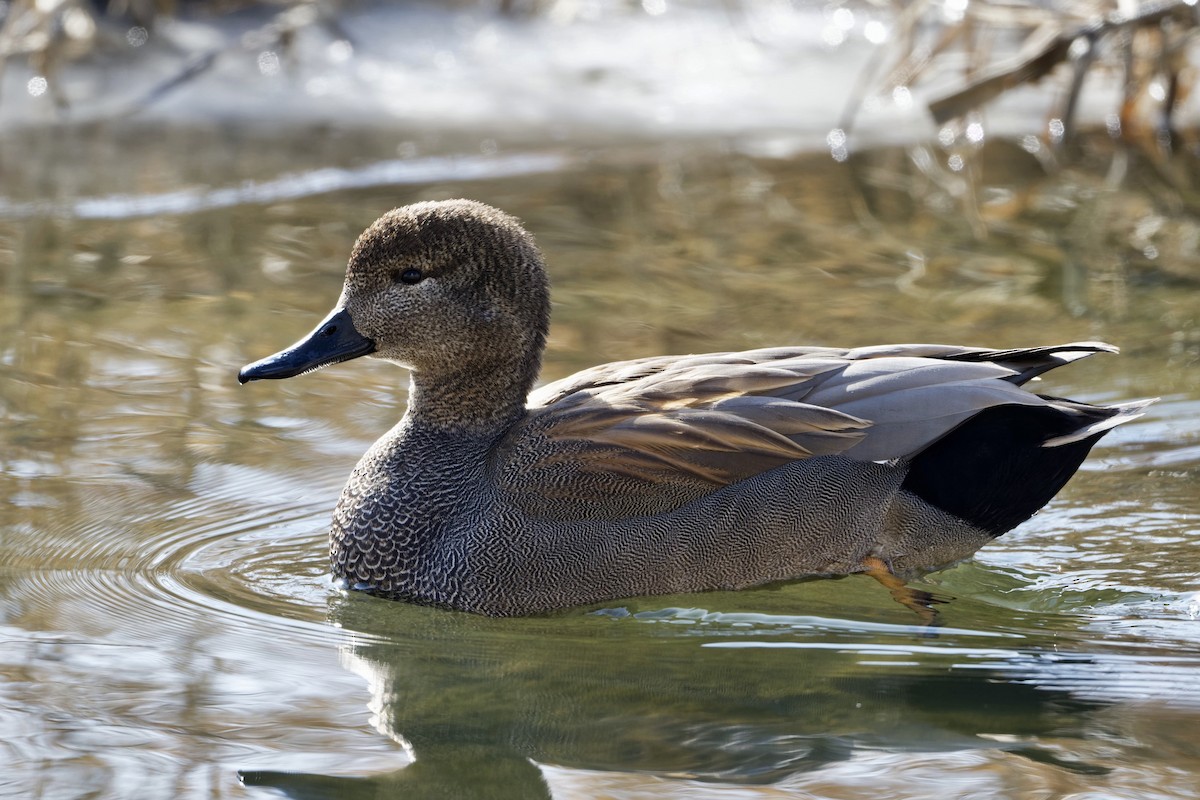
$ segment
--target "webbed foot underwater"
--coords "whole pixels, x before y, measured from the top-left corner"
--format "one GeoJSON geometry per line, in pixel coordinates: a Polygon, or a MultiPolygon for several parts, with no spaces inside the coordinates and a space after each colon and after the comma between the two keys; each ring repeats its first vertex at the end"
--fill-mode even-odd
{"type": "Polygon", "coordinates": [[[1051,369],[1114,347],[1096,341],[1008,350],[920,343],[853,348],[781,347],[740,352],[646,358],[596,366],[534,390],[549,323],[549,291],[543,259],[532,237],[512,217],[478,202],[459,200],[406,206],[385,214],[363,233],[353,248],[341,297],[325,321],[291,348],[242,368],[239,381],[286,377],[368,354],[411,369],[409,405],[401,421],[368,450],[351,474],[334,511],[330,553],[335,576],[381,596],[492,615],[523,615],[632,596],[743,588],[803,576],[888,571],[902,579],[953,564],[1032,516],[1060,490],[1104,433],[1141,414],[1148,401],[1101,406],[1031,393],[1023,384],[1051,369]]]}

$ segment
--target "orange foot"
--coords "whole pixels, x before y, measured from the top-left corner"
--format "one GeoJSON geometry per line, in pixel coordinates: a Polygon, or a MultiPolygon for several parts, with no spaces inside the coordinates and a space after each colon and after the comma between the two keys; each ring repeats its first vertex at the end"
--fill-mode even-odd
{"type": "Polygon", "coordinates": [[[864,572],[884,586],[895,600],[915,613],[927,627],[935,627],[941,624],[939,615],[933,605],[946,602],[927,592],[911,588],[901,579],[893,574],[885,562],[876,557],[866,557],[862,563],[864,572]]]}

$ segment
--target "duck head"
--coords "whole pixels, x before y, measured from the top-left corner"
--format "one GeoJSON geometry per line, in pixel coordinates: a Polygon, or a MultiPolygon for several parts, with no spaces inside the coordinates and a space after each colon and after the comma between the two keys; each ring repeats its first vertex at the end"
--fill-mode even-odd
{"type": "Polygon", "coordinates": [[[474,406],[491,394],[489,405],[508,404],[517,396],[520,407],[536,376],[548,326],[549,296],[541,255],[532,238],[513,217],[483,204],[465,200],[419,203],[393,210],[379,218],[359,237],[350,256],[343,289],[335,308],[311,333],[287,349],[245,366],[238,374],[239,382],[292,377],[327,365],[367,355],[392,361],[412,370],[414,387],[429,396],[468,393],[458,401],[474,406]]]}

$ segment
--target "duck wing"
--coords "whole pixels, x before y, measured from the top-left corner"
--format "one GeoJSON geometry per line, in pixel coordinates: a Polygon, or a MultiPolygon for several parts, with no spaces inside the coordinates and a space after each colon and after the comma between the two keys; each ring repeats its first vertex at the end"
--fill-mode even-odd
{"type": "Polygon", "coordinates": [[[986,408],[1005,404],[1038,405],[1052,402],[1019,387],[1043,372],[1095,352],[1116,351],[1100,342],[1075,344],[1012,350],[917,344],[844,349],[811,347],[774,348],[734,353],[657,357],[600,365],[545,386],[530,395],[527,416],[511,429],[493,452],[492,468],[502,492],[529,513],[588,517],[665,512],[711,491],[796,460],[838,454],[861,461],[908,459],[986,408]]]}

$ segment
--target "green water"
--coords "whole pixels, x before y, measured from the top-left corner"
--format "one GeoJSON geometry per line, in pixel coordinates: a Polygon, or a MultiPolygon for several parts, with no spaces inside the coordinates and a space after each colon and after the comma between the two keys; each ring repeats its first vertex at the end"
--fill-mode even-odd
{"type": "Polygon", "coordinates": [[[989,797],[1194,798],[1200,775],[1200,347],[1200,202],[1189,187],[1195,160],[1161,161],[1093,137],[1056,172],[1013,144],[995,140],[954,173],[936,147],[867,151],[839,164],[824,154],[757,157],[752,143],[694,141],[553,151],[505,143],[493,157],[396,159],[395,143],[370,133],[301,137],[292,145],[252,134],[66,132],[52,138],[8,136],[0,151],[8,167],[0,243],[0,795],[18,797],[960,798],[989,797]],[[1161,396],[1146,417],[1113,432],[1047,510],[963,564],[920,583],[944,601],[935,635],[867,577],[800,582],[738,593],[639,599],[528,620],[491,620],[338,593],[326,579],[326,523],[342,482],[360,453],[403,412],[406,377],[397,367],[363,360],[286,382],[237,386],[236,369],[297,339],[334,304],[349,247],[361,228],[393,205],[456,196],[479,198],[523,218],[549,261],[556,301],[545,378],[617,358],[803,343],[840,345],[932,341],[1007,347],[1099,338],[1124,348],[1054,373],[1043,391],[1099,402],[1161,396]],[[331,162],[347,172],[313,176],[331,162]]]}

